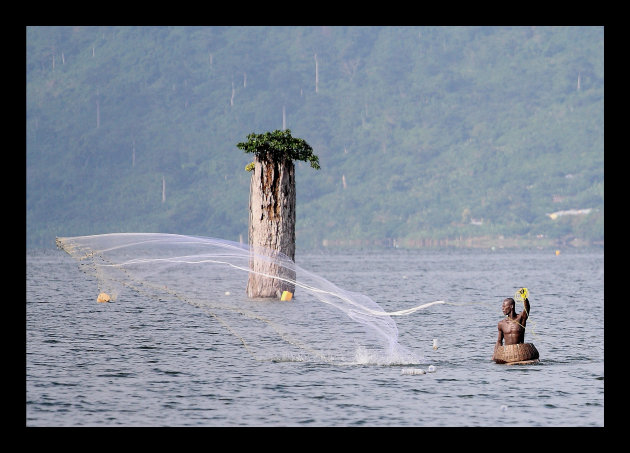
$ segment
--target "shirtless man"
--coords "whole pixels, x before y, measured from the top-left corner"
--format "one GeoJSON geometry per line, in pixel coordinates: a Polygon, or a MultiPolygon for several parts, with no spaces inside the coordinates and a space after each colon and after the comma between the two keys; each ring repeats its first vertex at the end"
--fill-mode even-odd
{"type": "Polygon", "coordinates": [[[502,310],[506,317],[498,323],[498,336],[493,356],[493,360],[498,363],[514,362],[521,363],[525,363],[525,361],[537,361],[540,355],[533,344],[524,344],[526,322],[530,312],[530,304],[528,298],[524,298],[524,310],[517,314],[515,310],[515,300],[512,298],[507,298],[503,301],[502,310]],[[522,345],[523,350],[519,352],[521,356],[516,359],[505,357],[503,348],[504,344],[505,346],[516,345],[522,345]]]}
{"type": "Polygon", "coordinates": [[[527,298],[524,299],[524,310],[517,314],[515,311],[515,300],[512,298],[507,298],[503,301],[502,310],[506,317],[498,323],[498,336],[496,345],[499,346],[503,344],[503,340],[505,340],[505,345],[524,343],[525,330],[526,324],[530,310],[530,304],[527,298]]]}

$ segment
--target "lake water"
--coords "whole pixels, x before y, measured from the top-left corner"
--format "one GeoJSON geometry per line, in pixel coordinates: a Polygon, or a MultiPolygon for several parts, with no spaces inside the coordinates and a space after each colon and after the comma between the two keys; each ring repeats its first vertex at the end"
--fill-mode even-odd
{"type": "Polygon", "coordinates": [[[513,251],[391,250],[381,251],[297,252],[296,263],[343,288],[366,294],[390,312],[441,299],[462,305],[436,305],[407,316],[396,317],[400,342],[423,358],[421,363],[413,366],[356,364],[342,365],[312,361],[259,360],[247,351],[242,342],[199,307],[177,301],[162,304],[148,302],[139,296],[108,304],[96,304],[96,281],[79,270],[77,262],[60,250],[27,251],[26,336],[26,426],[37,426],[467,426],[604,426],[604,251],[562,250],[513,251]],[[491,361],[503,299],[512,296],[521,285],[529,288],[532,307],[525,340],[535,344],[540,353],[540,363],[532,365],[498,365],[491,361]],[[413,370],[428,370],[431,365],[435,371],[422,374],[408,374],[413,370]],[[432,349],[433,339],[438,339],[438,350],[432,349]]]}

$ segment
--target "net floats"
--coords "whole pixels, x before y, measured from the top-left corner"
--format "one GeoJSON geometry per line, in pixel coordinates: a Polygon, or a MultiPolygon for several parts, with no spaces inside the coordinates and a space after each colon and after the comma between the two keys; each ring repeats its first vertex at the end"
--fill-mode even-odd
{"type": "Polygon", "coordinates": [[[418,368],[413,368],[409,369],[404,369],[401,371],[401,375],[421,375],[426,374],[425,370],[418,368]]]}
{"type": "Polygon", "coordinates": [[[99,294],[97,298],[97,303],[106,303],[110,302],[111,298],[107,293],[102,292],[102,293],[99,294]]]}
{"type": "Polygon", "coordinates": [[[428,373],[432,373],[436,370],[435,366],[431,365],[430,365],[426,371],[424,369],[418,368],[406,368],[401,370],[401,375],[422,375],[428,373]]]}

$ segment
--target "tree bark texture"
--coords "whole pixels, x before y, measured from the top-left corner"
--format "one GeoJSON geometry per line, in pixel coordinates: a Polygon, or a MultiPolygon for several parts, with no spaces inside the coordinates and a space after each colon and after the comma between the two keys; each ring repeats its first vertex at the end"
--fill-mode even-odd
{"type": "Polygon", "coordinates": [[[278,162],[256,158],[250,184],[249,217],[249,244],[252,255],[250,259],[250,271],[247,287],[247,295],[251,298],[280,298],[283,291],[295,292],[295,285],[282,279],[295,280],[295,269],[287,269],[275,263],[273,257],[274,253],[280,252],[295,261],[295,226],[296,214],[295,167],[293,162],[289,159],[278,162]],[[259,256],[270,254],[262,251],[271,251],[271,256],[259,256]]]}

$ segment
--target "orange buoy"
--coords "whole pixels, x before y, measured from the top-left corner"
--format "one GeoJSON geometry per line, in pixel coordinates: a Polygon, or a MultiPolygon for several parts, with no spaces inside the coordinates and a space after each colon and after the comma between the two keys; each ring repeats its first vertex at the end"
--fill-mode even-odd
{"type": "Polygon", "coordinates": [[[107,293],[100,293],[97,298],[97,302],[100,303],[105,303],[109,302],[111,298],[110,297],[107,293]]]}

